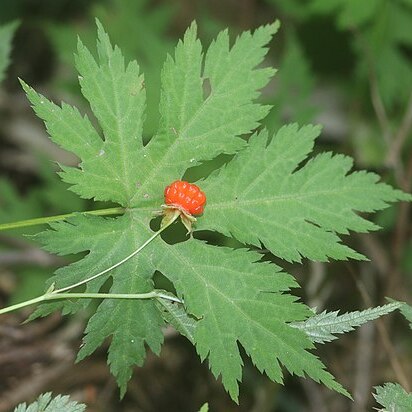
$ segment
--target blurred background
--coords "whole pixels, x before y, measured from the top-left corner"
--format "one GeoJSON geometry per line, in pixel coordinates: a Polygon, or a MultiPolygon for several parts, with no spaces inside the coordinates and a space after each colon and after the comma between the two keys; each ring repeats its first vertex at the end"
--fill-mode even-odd
{"type": "MultiPolygon", "coordinates": [[[[410,193],[412,185],[412,0],[146,0],[0,0],[0,56],[6,36],[13,37],[9,68],[0,85],[0,223],[99,207],[74,195],[58,177],[59,164],[75,165],[78,159],[49,142],[44,126],[31,110],[18,81],[18,76],[56,102],[65,101],[89,111],[79,91],[73,56],[78,34],[88,46],[94,47],[96,16],[101,20],[112,39],[129,59],[137,59],[145,74],[148,104],[144,138],[150,139],[157,127],[161,65],[192,20],[196,20],[204,47],[224,28],[229,27],[234,39],[239,32],[279,19],[282,26],[271,45],[266,63],[280,70],[262,94],[261,101],[274,106],[264,123],[272,132],[287,122],[323,124],[323,130],[316,151],[332,150],[355,157],[355,168],[366,168],[380,174],[385,181],[410,193]]],[[[136,369],[124,399],[120,402],[117,387],[106,366],[106,345],[82,363],[74,364],[87,313],[64,319],[58,314],[21,326],[30,311],[21,311],[0,318],[0,412],[8,411],[22,401],[31,401],[40,393],[48,391],[72,395],[73,399],[87,403],[90,411],[197,411],[204,402],[209,402],[211,411],[286,412],[370,411],[375,406],[372,387],[390,381],[400,382],[407,390],[412,390],[412,332],[405,321],[396,314],[366,325],[334,342],[319,348],[318,354],[338,380],[353,394],[355,401],[351,402],[309,380],[286,376],[284,386],[273,383],[257,372],[246,357],[239,407],[235,405],[209,371],[206,363],[201,363],[190,343],[170,329],[165,329],[165,342],[160,357],[148,353],[144,367],[136,369]]],[[[296,291],[309,306],[322,310],[359,310],[385,303],[385,296],[411,303],[412,248],[410,204],[402,203],[375,215],[372,219],[384,229],[370,235],[355,235],[345,240],[370,258],[371,262],[332,262],[328,264],[305,262],[301,265],[278,264],[297,277],[303,289],[296,291]]],[[[41,251],[30,239],[20,235],[36,233],[42,227],[0,233],[0,307],[42,294],[45,279],[58,267],[70,261],[41,251]]],[[[186,178],[194,180],[205,175],[223,159],[218,159],[215,163],[189,170],[186,178]]],[[[208,241],[235,246],[232,240],[209,236],[208,241]]],[[[272,255],[266,254],[267,259],[277,261],[272,255]]]]}

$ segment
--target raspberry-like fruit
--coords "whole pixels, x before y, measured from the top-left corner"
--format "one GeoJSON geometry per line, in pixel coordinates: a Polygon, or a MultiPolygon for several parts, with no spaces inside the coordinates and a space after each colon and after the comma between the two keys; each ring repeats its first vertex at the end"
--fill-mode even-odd
{"type": "Polygon", "coordinates": [[[203,213],[206,201],[206,197],[199,187],[184,181],[178,180],[166,187],[164,193],[165,203],[162,207],[164,216],[162,224],[166,224],[175,218],[176,214],[179,214],[183,223],[190,234],[192,231],[192,224],[197,221],[195,217],[203,213]]]}
{"type": "Polygon", "coordinates": [[[206,201],[206,197],[199,187],[184,181],[177,180],[166,187],[164,192],[165,202],[166,205],[177,208],[193,216],[199,215],[203,213],[204,208],[206,201]]]}

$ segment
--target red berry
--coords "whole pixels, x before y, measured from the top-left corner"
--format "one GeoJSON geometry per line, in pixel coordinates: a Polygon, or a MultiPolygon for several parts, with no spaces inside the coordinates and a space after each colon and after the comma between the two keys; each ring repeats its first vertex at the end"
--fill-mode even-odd
{"type": "Polygon", "coordinates": [[[164,192],[165,202],[166,206],[174,207],[188,214],[193,216],[202,214],[203,212],[206,201],[206,197],[199,187],[184,181],[177,180],[166,187],[164,192]]]}

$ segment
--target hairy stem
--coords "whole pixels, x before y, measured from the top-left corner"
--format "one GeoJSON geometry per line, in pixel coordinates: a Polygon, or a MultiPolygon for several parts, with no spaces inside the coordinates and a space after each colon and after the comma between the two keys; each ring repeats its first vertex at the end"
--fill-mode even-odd
{"type": "Polygon", "coordinates": [[[31,226],[45,224],[66,219],[74,216],[78,214],[94,215],[103,216],[119,214],[123,214],[125,211],[125,209],[121,207],[111,208],[106,209],[96,210],[81,212],[74,212],[66,214],[37,218],[14,222],[0,224],[0,231],[13,229],[31,226]]]}

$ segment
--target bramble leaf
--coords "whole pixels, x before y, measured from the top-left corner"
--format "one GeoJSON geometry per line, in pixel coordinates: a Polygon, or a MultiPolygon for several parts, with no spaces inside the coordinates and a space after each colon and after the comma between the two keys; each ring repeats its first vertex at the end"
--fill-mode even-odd
{"type": "Polygon", "coordinates": [[[182,176],[186,169],[223,153],[233,153],[243,147],[245,142],[238,136],[252,132],[269,111],[269,106],[252,103],[259,95],[258,91],[266,85],[275,71],[270,68],[255,69],[262,61],[267,51],[265,46],[276,32],[279,24],[274,24],[258,28],[253,34],[246,32],[239,36],[232,48],[229,47],[229,37],[227,29],[220,33],[207,51],[202,72],[202,50],[200,42],[196,38],[196,25],[193,23],[186,33],[182,42],[176,47],[175,58],[168,56],[162,71],[162,89],[160,105],[161,118],[158,133],[148,144],[145,155],[151,161],[138,177],[138,188],[131,202],[133,206],[146,206],[158,207],[158,196],[169,181],[164,176],[175,177],[182,176]],[[207,85],[210,89],[205,97],[204,89],[207,85]]]}
{"type": "MultiPolygon", "coordinates": [[[[87,253],[82,259],[57,271],[49,283],[60,289],[78,283],[121,261],[153,235],[150,225],[154,210],[161,208],[164,187],[184,174],[187,168],[223,153],[236,154],[231,162],[201,184],[209,200],[204,215],[198,218],[197,229],[215,230],[259,246],[261,241],[280,257],[292,261],[304,256],[317,260],[363,257],[341,243],[337,234],[376,229],[373,224],[355,214],[354,210],[368,212],[386,207],[389,202],[410,197],[377,181],[376,175],[359,172],[346,176],[352,164],[350,158],[323,153],[296,171],[311,150],[319,129],[310,126],[299,129],[293,125],[281,129],[267,146],[267,132],[254,135],[248,143],[239,136],[253,132],[269,109],[254,102],[274,71],[269,68],[258,68],[266,53],[266,46],[277,29],[276,23],[242,34],[230,48],[228,31],[222,32],[208,49],[205,58],[193,23],[177,47],[173,58],[169,55],[162,71],[161,116],[157,133],[145,147],[142,142],[145,95],[143,78],[136,62],[125,64],[120,49],[111,45],[107,35],[98,22],[98,61],[79,40],[76,64],[81,75],[80,84],[102,131],[101,137],[90,120],[68,105],[57,106],[23,84],[36,113],[44,120],[52,139],[61,146],[77,154],[82,161],[77,168],[63,167],[62,177],[81,197],[112,201],[125,206],[125,214],[114,219],[79,214],[65,221],[51,224],[51,229],[36,236],[46,249],[61,255],[87,253]]],[[[233,399],[237,399],[243,364],[239,349],[240,344],[259,369],[275,381],[283,382],[282,366],[297,376],[306,375],[345,395],[350,396],[310,351],[314,346],[306,334],[290,324],[304,321],[313,313],[288,292],[297,285],[291,277],[272,264],[259,262],[260,254],[208,245],[195,239],[172,245],[158,237],[140,253],[110,272],[88,282],[85,290],[90,293],[109,288],[111,293],[124,294],[148,292],[154,290],[152,275],[158,270],[171,281],[183,305],[165,305],[159,300],[104,299],[89,321],[79,359],[90,354],[110,336],[109,365],[124,393],[134,365],[143,363],[146,344],[157,354],[163,340],[161,329],[165,320],[194,342],[201,359],[208,358],[213,374],[219,375],[233,399]]],[[[85,306],[87,301],[42,304],[33,316],[43,316],[57,309],[70,314],[85,306]]]]}
{"type": "Polygon", "coordinates": [[[374,396],[378,403],[382,405],[386,409],[380,410],[383,412],[410,412],[412,409],[412,394],[406,392],[399,384],[391,383],[386,383],[382,386],[375,387],[377,393],[374,396]]]}
{"type": "MultiPolygon", "coordinates": [[[[68,266],[58,269],[47,285],[55,283],[56,288],[66,287],[113,265],[141,245],[152,234],[149,227],[150,215],[144,217],[130,211],[119,217],[107,219],[100,217],[79,215],[65,222],[52,223],[51,229],[36,236],[37,240],[43,244],[47,250],[61,255],[75,254],[85,251],[91,251],[86,257],[68,266]]],[[[114,300],[106,299],[101,303],[96,312],[91,318],[87,326],[83,344],[78,356],[79,360],[90,354],[101,345],[106,337],[112,336],[108,359],[111,371],[117,379],[123,396],[126,389],[126,384],[131,376],[133,365],[142,365],[145,357],[145,342],[155,354],[160,352],[163,336],[160,329],[163,324],[161,314],[153,300],[114,300]]],[[[153,272],[150,262],[150,255],[139,254],[109,273],[87,283],[86,292],[98,292],[108,279],[112,277],[111,293],[143,293],[153,290],[152,276],[153,272]]],[[[32,317],[44,316],[61,308],[65,314],[74,313],[88,303],[83,300],[79,302],[71,301],[42,304],[34,313],[32,317]]],[[[154,249],[149,246],[146,253],[154,253],[154,249]]]]}
{"type": "Polygon", "coordinates": [[[14,412],[84,412],[86,409],[86,405],[75,402],[70,400],[69,396],[58,395],[52,399],[52,393],[46,393],[39,396],[37,400],[28,406],[24,403],[17,406],[14,410],[14,412]]]}
{"type": "Polygon", "coordinates": [[[339,259],[366,259],[362,255],[341,243],[338,235],[347,234],[351,231],[364,232],[378,229],[376,225],[354,212],[373,212],[387,207],[389,203],[398,200],[410,200],[411,196],[382,183],[377,183],[379,176],[361,171],[348,174],[354,161],[346,156],[323,153],[302,164],[307,158],[320,131],[320,127],[306,126],[299,129],[297,125],[290,125],[281,128],[268,144],[268,134],[264,131],[253,136],[244,150],[238,153],[228,165],[202,182],[202,188],[207,194],[208,204],[204,214],[198,225],[199,229],[216,230],[228,236],[233,236],[242,242],[260,246],[261,242],[274,254],[288,261],[300,261],[302,256],[317,261],[326,261],[330,258],[339,259]]]}
{"type": "Polygon", "coordinates": [[[298,286],[291,275],[280,272],[280,267],[267,263],[255,263],[261,258],[257,253],[207,245],[198,241],[180,243],[172,246],[163,243],[154,257],[157,268],[174,283],[180,297],[184,300],[187,311],[199,319],[194,334],[197,350],[202,360],[208,358],[211,369],[215,376],[221,375],[223,384],[235,401],[238,396],[238,383],[241,379],[241,367],[243,363],[239,352],[238,343],[242,346],[257,368],[276,382],[283,382],[282,364],[291,373],[300,376],[308,375],[313,379],[339,392],[349,396],[342,386],[336,382],[316,357],[306,350],[313,348],[309,339],[299,330],[290,326],[289,322],[304,319],[310,315],[310,311],[305,305],[296,302],[297,298],[287,293],[291,287],[298,286]]]}

